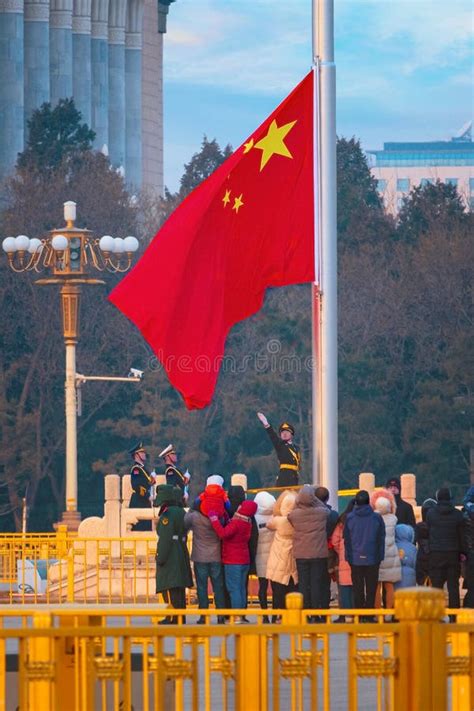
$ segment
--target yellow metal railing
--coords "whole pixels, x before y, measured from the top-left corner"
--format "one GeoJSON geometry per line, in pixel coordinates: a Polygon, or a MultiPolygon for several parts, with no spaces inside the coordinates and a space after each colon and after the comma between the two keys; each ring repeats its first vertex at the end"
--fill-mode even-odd
{"type": "Polygon", "coordinates": [[[0,602],[21,603],[106,602],[156,602],[155,585],[155,573],[156,535],[152,533],[139,537],[111,538],[79,538],[63,529],[54,534],[10,534],[0,535],[0,602]]]}
{"type": "MultiPolygon", "coordinates": [[[[380,711],[446,711],[471,711],[474,706],[474,625],[471,611],[460,611],[458,623],[442,624],[446,612],[442,591],[420,588],[396,592],[396,623],[384,624],[381,611],[377,623],[331,624],[331,611],[302,611],[302,596],[294,593],[287,597],[288,609],[281,611],[281,624],[263,624],[264,610],[227,610],[218,612],[228,617],[228,625],[214,625],[216,610],[201,611],[206,618],[206,625],[190,624],[194,610],[171,611],[181,619],[187,615],[187,624],[159,625],[167,610],[157,604],[149,607],[112,605],[29,608],[25,606],[3,606],[0,616],[0,699],[6,709],[17,703],[21,711],[120,711],[163,709],[170,711],[257,710],[291,711],[371,708],[380,711]],[[310,624],[307,617],[315,612],[328,619],[326,623],[310,624]],[[235,624],[238,617],[244,613],[251,617],[251,625],[235,624]],[[17,662],[7,664],[7,649],[17,662]],[[451,699],[448,695],[448,679],[451,679],[451,699]]],[[[353,610],[355,619],[372,611],[353,610]]]]}

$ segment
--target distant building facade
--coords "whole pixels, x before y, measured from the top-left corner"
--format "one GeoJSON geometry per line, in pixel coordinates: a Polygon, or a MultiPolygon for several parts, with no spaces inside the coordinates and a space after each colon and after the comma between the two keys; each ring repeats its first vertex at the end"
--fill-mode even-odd
{"type": "Polygon", "coordinates": [[[384,150],[367,151],[371,173],[376,178],[378,192],[383,198],[386,209],[395,216],[403,205],[403,200],[413,187],[439,180],[454,185],[464,200],[467,208],[474,209],[474,144],[472,140],[472,124],[469,123],[454,137],[447,141],[403,143],[384,143],[384,150]]]}
{"type": "Polygon", "coordinates": [[[33,111],[46,102],[57,103],[59,99],[73,97],[83,119],[96,133],[95,147],[108,153],[113,166],[123,169],[128,186],[138,188],[145,186],[163,194],[163,38],[169,6],[175,0],[0,0],[0,181],[13,170],[19,152],[24,149],[28,121],[33,111]]]}

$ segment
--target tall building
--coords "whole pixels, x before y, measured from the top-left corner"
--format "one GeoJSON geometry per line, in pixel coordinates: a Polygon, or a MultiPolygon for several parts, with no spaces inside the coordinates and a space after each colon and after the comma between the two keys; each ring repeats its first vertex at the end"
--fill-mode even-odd
{"type": "Polygon", "coordinates": [[[46,102],[57,103],[59,99],[73,97],[83,119],[96,133],[95,148],[107,151],[113,166],[123,169],[129,187],[145,186],[163,194],[163,38],[169,6],[175,0],[0,0],[0,181],[13,170],[19,152],[23,150],[27,136],[27,122],[33,111],[46,102]]]}
{"type": "Polygon", "coordinates": [[[383,150],[367,151],[371,171],[377,182],[378,191],[383,197],[384,203],[388,211],[396,215],[403,204],[403,200],[413,187],[439,180],[454,185],[464,200],[467,208],[474,209],[474,144],[472,140],[472,123],[467,123],[457,135],[446,141],[402,143],[384,143],[383,150]]]}

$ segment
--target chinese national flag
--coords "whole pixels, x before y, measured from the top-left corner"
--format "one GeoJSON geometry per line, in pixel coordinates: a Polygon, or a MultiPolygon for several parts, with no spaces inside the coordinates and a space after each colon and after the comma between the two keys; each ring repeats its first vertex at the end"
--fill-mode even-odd
{"type": "Polygon", "coordinates": [[[314,281],[313,116],[313,75],[311,71],[262,125],[206,180],[187,197],[164,224],[132,271],[114,289],[109,298],[139,329],[167,371],[170,381],[183,397],[188,409],[203,408],[211,402],[228,333],[235,323],[252,315],[261,308],[266,288],[314,281]]]}

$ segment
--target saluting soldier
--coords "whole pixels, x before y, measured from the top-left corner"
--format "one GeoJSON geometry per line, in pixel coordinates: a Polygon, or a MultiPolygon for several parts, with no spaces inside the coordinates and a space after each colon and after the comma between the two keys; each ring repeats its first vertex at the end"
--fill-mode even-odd
{"type": "Polygon", "coordinates": [[[166,467],[165,471],[166,481],[168,485],[179,487],[182,493],[183,500],[186,504],[189,496],[188,491],[188,486],[190,479],[190,475],[187,469],[184,473],[178,468],[177,464],[178,458],[176,450],[173,444],[169,444],[159,455],[164,460],[166,467]]]}
{"type": "MultiPolygon", "coordinates": [[[[145,465],[147,457],[146,451],[141,441],[128,451],[132,456],[134,461],[130,468],[131,482],[133,493],[130,499],[129,508],[151,508],[152,504],[150,499],[151,489],[155,482],[154,477],[150,474],[145,465]]],[[[152,531],[152,522],[147,520],[143,520],[132,526],[132,531],[152,531]]]]}
{"type": "Polygon", "coordinates": [[[276,482],[276,486],[281,487],[298,485],[301,459],[299,447],[293,441],[293,437],[295,433],[294,427],[289,422],[283,422],[279,428],[279,437],[270,424],[264,414],[259,412],[257,416],[264,426],[276,452],[279,462],[279,472],[276,482]]]}
{"type": "MultiPolygon", "coordinates": [[[[159,485],[156,490],[155,502],[159,509],[159,518],[157,528],[158,539],[156,557],[156,592],[161,593],[165,602],[170,604],[174,608],[183,609],[186,607],[185,588],[194,586],[186,541],[187,534],[184,525],[185,512],[182,506],[182,494],[180,488],[168,485],[159,485]]],[[[174,623],[177,619],[170,614],[160,624],[174,623]]]]}

